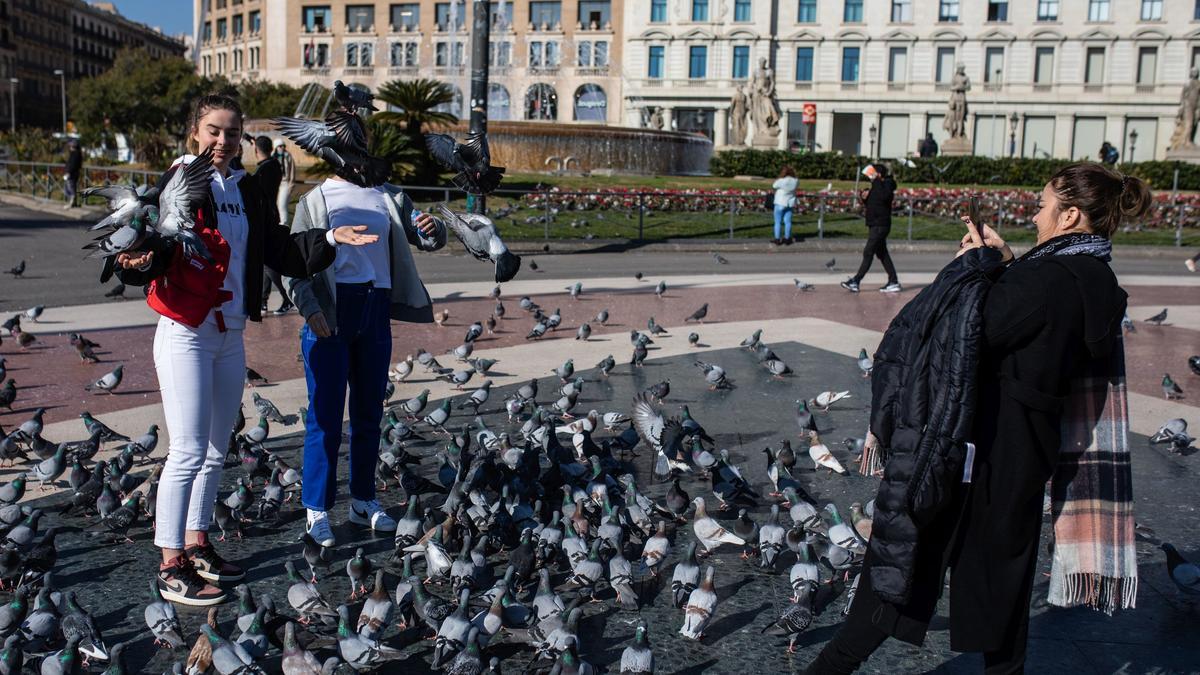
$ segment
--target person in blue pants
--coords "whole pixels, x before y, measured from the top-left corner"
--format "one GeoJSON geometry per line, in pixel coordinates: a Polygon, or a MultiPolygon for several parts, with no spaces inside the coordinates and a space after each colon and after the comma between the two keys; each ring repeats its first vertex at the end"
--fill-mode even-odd
{"type": "Polygon", "coordinates": [[[342,438],[342,420],[349,391],[349,460],[350,522],[382,532],[395,531],[396,523],[375,499],[375,472],[379,454],[380,426],[392,346],[390,320],[432,323],[432,303],[414,265],[410,246],[429,252],[441,248],[446,242],[445,224],[416,210],[408,196],[395,186],[360,187],[335,175],[311,191],[298,204],[292,225],[293,233],[321,227],[328,230],[345,224],[366,225],[366,232],[380,237],[374,244],[358,247],[338,247],[335,262],[323,273],[310,279],[288,279],[294,302],[306,320],[300,336],[309,398],[304,449],[302,501],[307,509],[306,531],[323,547],[336,544],[328,514],[337,499],[337,461],[342,438]]]}
{"type": "Polygon", "coordinates": [[[796,201],[795,193],[798,183],[794,170],[790,165],[784,165],[778,178],[773,184],[774,194],[774,236],[772,243],[776,245],[789,245],[793,242],[791,234],[793,212],[796,201]]]}

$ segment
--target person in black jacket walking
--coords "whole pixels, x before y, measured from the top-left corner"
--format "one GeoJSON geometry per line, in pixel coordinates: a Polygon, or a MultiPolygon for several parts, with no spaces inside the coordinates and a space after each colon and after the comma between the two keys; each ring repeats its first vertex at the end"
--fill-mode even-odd
{"type": "MultiPolygon", "coordinates": [[[[274,202],[278,201],[277,196],[283,177],[283,169],[279,161],[272,153],[272,143],[270,138],[261,135],[253,139],[257,163],[254,175],[264,194],[274,202]]],[[[273,268],[265,266],[262,284],[262,312],[266,311],[272,287],[278,290],[282,299],[280,307],[272,313],[276,315],[286,314],[294,307],[283,285],[282,276],[273,268]]]]}
{"type": "Polygon", "coordinates": [[[69,209],[75,206],[78,192],[79,180],[81,176],[83,159],[79,141],[72,138],[67,145],[68,151],[66,159],[64,192],[66,199],[65,209],[69,209]]]}
{"type": "MultiPolygon", "coordinates": [[[[1080,528],[1085,537],[1056,545],[1105,553],[1106,535],[1132,549],[1132,514],[1127,465],[1110,455],[1103,482],[1069,464],[1080,438],[1098,445],[1099,426],[1080,425],[1073,415],[1079,383],[1117,381],[1104,365],[1120,361],[1120,325],[1127,299],[1109,265],[1111,241],[1123,217],[1141,217],[1151,205],[1147,184],[1096,163],[1081,163],[1060,169],[1044,188],[1036,216],[1037,245],[1017,260],[1001,237],[988,226],[979,234],[970,221],[960,254],[982,247],[998,250],[1007,266],[999,268],[975,319],[963,317],[962,326],[977,320],[979,332],[963,340],[958,326],[933,325],[928,337],[912,334],[930,326],[911,316],[902,334],[885,334],[887,345],[936,342],[924,351],[965,350],[950,360],[978,359],[974,375],[932,372],[943,365],[931,357],[919,379],[929,384],[920,391],[899,390],[899,367],[873,382],[872,429],[891,453],[877,503],[871,540],[847,621],[805,672],[824,675],[854,672],[889,636],[920,646],[941,594],[947,569],[952,569],[950,595],[951,650],[982,652],[988,675],[1024,672],[1030,600],[1036,569],[1046,484],[1053,477],[1055,532],[1060,518],[1092,519],[1096,529],[1080,528]],[[934,460],[924,468],[939,475],[934,488],[916,495],[896,481],[897,462],[911,468],[925,431],[889,424],[966,391],[962,431],[946,430],[933,444],[949,448],[916,458],[934,460]],[[1065,486],[1077,510],[1062,507],[1060,484],[1065,486]],[[1111,518],[1104,503],[1116,504],[1127,519],[1111,518]],[[1082,500],[1091,489],[1095,499],[1082,500]]],[[[1059,602],[1053,591],[1063,550],[1056,553],[1051,602],[1064,605],[1130,606],[1121,585],[1136,589],[1136,563],[1132,561],[1134,575],[1090,573],[1059,602]],[[1088,595],[1092,587],[1106,589],[1099,598],[1088,595]]],[[[945,293],[941,275],[913,304],[928,291],[940,292],[950,306],[928,309],[927,317],[962,306],[961,298],[945,293]]],[[[1083,567],[1102,556],[1086,556],[1083,567]]],[[[874,377],[882,373],[878,355],[874,377]]],[[[1119,425],[1106,433],[1121,435],[1119,425]]]]}
{"type": "Polygon", "coordinates": [[[860,197],[864,204],[864,212],[868,233],[868,238],[863,253],[863,259],[857,274],[841,284],[842,288],[854,293],[860,292],[859,284],[869,270],[874,257],[878,257],[888,276],[887,284],[879,290],[885,293],[897,293],[903,289],[898,281],[895,268],[887,248],[887,237],[890,232],[893,200],[897,185],[884,164],[870,164],[863,172],[872,180],[869,189],[860,197]]]}

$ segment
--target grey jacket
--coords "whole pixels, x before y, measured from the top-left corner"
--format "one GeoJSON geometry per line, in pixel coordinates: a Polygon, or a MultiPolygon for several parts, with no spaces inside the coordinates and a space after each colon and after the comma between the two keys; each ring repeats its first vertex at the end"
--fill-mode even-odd
{"type": "MultiPolygon", "coordinates": [[[[434,251],[443,247],[448,239],[445,224],[435,218],[437,230],[427,238],[419,236],[411,217],[414,206],[412,200],[398,187],[386,183],[383,188],[391,198],[387,202],[391,224],[389,241],[391,268],[391,318],[399,321],[428,323],[433,321],[431,300],[417,272],[409,245],[425,251],[434,251]]],[[[330,326],[336,330],[336,278],[332,264],[321,273],[307,279],[287,277],[286,282],[295,304],[306,319],[319,311],[325,315],[330,326]]],[[[293,233],[319,228],[328,230],[329,222],[328,211],[321,187],[319,184],[299,201],[291,227],[293,233]]]]}

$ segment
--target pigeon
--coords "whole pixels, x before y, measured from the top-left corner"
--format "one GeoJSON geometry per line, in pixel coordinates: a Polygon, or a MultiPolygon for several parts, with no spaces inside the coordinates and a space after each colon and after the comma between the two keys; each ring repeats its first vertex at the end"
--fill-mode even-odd
{"type": "Polygon", "coordinates": [[[660,281],[655,289],[655,295],[661,299],[664,296],[667,289],[667,285],[665,281],[660,281]]]}
{"type": "Polygon", "coordinates": [[[599,312],[598,312],[593,321],[601,325],[605,325],[608,320],[610,316],[608,309],[603,309],[599,312]]]}
{"type": "Polygon", "coordinates": [[[92,383],[84,386],[85,391],[91,391],[94,389],[107,392],[113,394],[123,379],[123,365],[118,365],[115,369],[111,371],[92,383]]]}
{"type": "Polygon", "coordinates": [[[341,80],[334,80],[333,85],[333,91],[335,98],[342,107],[349,112],[355,114],[364,111],[375,111],[379,110],[373,105],[374,96],[367,89],[346,86],[341,80]]]}
{"type": "MultiPolygon", "coordinates": [[[[1155,444],[1170,441],[1176,437],[1182,435],[1186,435],[1188,427],[1186,420],[1179,418],[1170,420],[1161,426],[1159,430],[1150,438],[1150,442],[1155,444]]],[[[4,499],[0,498],[0,503],[4,503],[4,499]]]]}
{"type": "Polygon", "coordinates": [[[711,565],[706,568],[704,577],[699,586],[689,596],[684,609],[684,623],[680,630],[680,634],[692,640],[699,640],[703,638],[704,631],[711,620],[717,604],[717,596],[715,591],[714,582],[715,569],[711,565]]]}
{"type": "Polygon", "coordinates": [[[729,261],[718,253],[713,251],[711,254],[715,263],[719,264],[728,264],[729,261]]]}
{"type": "MultiPolygon", "coordinates": [[[[1193,374],[1200,376],[1200,355],[1194,355],[1189,357],[1187,362],[1189,368],[1193,374]]],[[[0,359],[0,366],[3,362],[3,359],[0,359]]],[[[2,378],[1,374],[0,378],[2,378]]]]}
{"type": "Polygon", "coordinates": [[[803,583],[799,599],[792,602],[774,622],[763,628],[762,634],[787,636],[790,640],[786,652],[793,655],[796,651],[795,643],[798,638],[812,623],[814,616],[812,602],[818,586],[815,582],[808,581],[803,583]]]}
{"type": "Polygon", "coordinates": [[[0,405],[6,408],[10,413],[13,412],[12,405],[16,398],[17,391],[14,379],[9,378],[0,390],[0,405]]]}
{"type": "Polygon", "coordinates": [[[474,414],[478,415],[480,406],[487,402],[490,394],[490,389],[493,383],[490,379],[482,381],[480,388],[473,391],[465,401],[459,404],[459,409],[464,409],[468,406],[472,408],[474,414]]]}
{"type": "Polygon", "coordinates": [[[586,342],[590,338],[592,331],[591,326],[585,322],[580,324],[574,339],[586,342]]]}
{"type": "Polygon", "coordinates": [[[771,358],[760,363],[771,374],[774,379],[781,379],[786,375],[792,374],[793,370],[782,360],[771,358]]]}
{"type": "Polygon", "coordinates": [[[615,360],[611,354],[609,354],[600,362],[596,366],[601,372],[602,376],[607,377],[615,367],[615,360]]]}
{"type": "Polygon", "coordinates": [[[582,292],[582,282],[577,282],[571,286],[565,288],[569,293],[572,299],[578,299],[582,292]]]}
{"type": "Polygon", "coordinates": [[[748,337],[741,342],[739,346],[752,350],[754,350],[758,345],[761,339],[762,329],[757,329],[748,337]]]}
{"type": "Polygon", "coordinates": [[[1121,320],[1121,326],[1124,331],[1131,334],[1136,334],[1137,332],[1136,326],[1133,321],[1126,312],[1121,320]]]}
{"type": "Polygon", "coordinates": [[[377,641],[381,639],[383,634],[390,626],[395,609],[395,605],[384,588],[384,572],[381,568],[375,575],[374,590],[367,597],[359,616],[356,628],[360,636],[371,641],[377,641]]]}
{"type": "Polygon", "coordinates": [[[807,283],[797,278],[792,279],[797,293],[811,291],[815,290],[815,286],[811,283],[807,283]]]}
{"type": "Polygon", "coordinates": [[[832,258],[823,265],[829,271],[834,271],[836,267],[836,258],[832,258]]]}
{"type": "Polygon", "coordinates": [[[255,392],[252,395],[252,399],[257,412],[261,416],[271,421],[290,426],[296,423],[299,419],[297,415],[283,415],[272,401],[255,392]]]}
{"type": "Polygon", "coordinates": [[[77,596],[73,590],[66,594],[66,606],[64,615],[60,623],[64,636],[69,640],[76,638],[79,651],[84,655],[86,659],[108,660],[110,656],[109,650],[92,616],[78,604],[77,596]]]}
{"type": "Polygon", "coordinates": [[[401,382],[407,379],[413,373],[413,359],[411,355],[408,355],[405,360],[397,363],[390,371],[390,379],[396,382],[401,382]]]}
{"type": "Polygon", "coordinates": [[[282,672],[286,675],[321,675],[323,671],[321,662],[309,651],[300,647],[296,637],[295,623],[288,620],[285,625],[284,644],[281,665],[282,672]]]}
{"type": "Polygon", "coordinates": [[[90,434],[98,433],[100,442],[128,442],[132,440],[125,435],[117,433],[102,422],[96,419],[87,411],[82,411],[79,416],[84,421],[85,427],[90,434]]]}
{"type": "Polygon", "coordinates": [[[1150,323],[1160,327],[1167,318],[1168,314],[1168,309],[1164,308],[1161,312],[1150,317],[1145,320],[1146,323],[1150,323]]]}
{"type": "Polygon", "coordinates": [[[362,119],[355,113],[340,108],[332,111],[322,120],[301,119],[290,117],[275,117],[272,121],[275,128],[306,151],[327,162],[337,175],[361,187],[374,187],[387,181],[391,173],[391,163],[386,159],[370,155],[368,151],[368,140],[362,119]]]}
{"type": "Polygon", "coordinates": [[[620,662],[620,674],[625,675],[648,675],[654,672],[655,661],[654,654],[648,639],[648,629],[644,619],[639,621],[638,625],[635,631],[634,642],[623,650],[620,662]]]}
{"type": "Polygon", "coordinates": [[[1165,551],[1167,559],[1167,571],[1175,585],[1184,593],[1191,596],[1200,596],[1200,565],[1186,560],[1172,544],[1163,542],[1160,547],[1165,551]]]}
{"type": "MultiPolygon", "coordinates": [[[[17,265],[7,270],[6,273],[11,275],[15,278],[20,278],[26,270],[26,261],[22,259],[17,265]]],[[[86,191],[82,194],[86,197],[88,192],[86,191]]]]}
{"type": "Polygon", "coordinates": [[[26,310],[23,314],[23,318],[28,319],[36,324],[40,316],[44,313],[45,305],[36,305],[26,310]]]}
{"type": "Polygon", "coordinates": [[[229,641],[217,633],[216,629],[207,623],[202,623],[200,629],[209,641],[212,648],[212,661],[213,667],[219,674],[236,674],[265,673],[262,669],[254,663],[252,656],[241,644],[229,641]]]}
{"type": "Polygon", "coordinates": [[[1163,378],[1161,383],[1165,398],[1168,400],[1184,398],[1184,393],[1178,383],[1173,380],[1169,374],[1164,374],[1163,378]]]}
{"type": "Polygon", "coordinates": [[[706,382],[710,390],[714,391],[718,389],[727,389],[733,387],[728,379],[725,370],[719,366],[701,361],[696,361],[694,365],[703,371],[706,382]]]}
{"type": "Polygon", "coordinates": [[[809,454],[814,463],[814,470],[821,468],[825,468],[842,475],[846,475],[849,473],[832,454],[829,448],[821,442],[817,432],[809,430],[810,441],[809,454]]]}
{"type": "Polygon", "coordinates": [[[690,346],[696,346],[699,344],[700,336],[694,332],[690,332],[687,337],[687,340],[690,346]]]}
{"type": "Polygon", "coordinates": [[[835,403],[843,399],[849,398],[852,396],[849,391],[834,392],[832,391],[823,391],[808,402],[816,407],[820,407],[827,413],[829,408],[835,403]]]}
{"type": "Polygon", "coordinates": [[[181,626],[173,605],[164,600],[158,586],[158,578],[150,580],[151,596],[151,601],[144,611],[144,619],[154,637],[154,644],[171,649],[179,649],[185,645],[181,626]]]}
{"type": "Polygon", "coordinates": [[[706,553],[711,551],[723,544],[730,544],[740,546],[745,545],[745,540],[728,531],[714,519],[708,516],[705,509],[705,502],[703,497],[696,497],[693,501],[695,509],[693,524],[693,530],[699,543],[704,547],[706,553]]]}
{"type": "Polygon", "coordinates": [[[873,360],[869,357],[865,348],[861,349],[857,360],[857,364],[865,379],[871,376],[873,368],[873,360]]]}
{"type": "Polygon", "coordinates": [[[767,523],[760,528],[758,534],[760,565],[764,569],[773,570],[784,548],[785,530],[779,522],[779,505],[772,505],[771,510],[767,523]]]}
{"type": "MultiPolygon", "coordinates": [[[[153,222],[154,229],[162,236],[175,240],[183,246],[186,254],[191,257],[199,257],[211,263],[213,260],[204,243],[194,231],[196,214],[201,203],[210,198],[210,178],[212,170],[212,154],[210,148],[175,171],[171,178],[158,194],[158,217],[153,222]]],[[[108,280],[102,275],[101,281],[108,280]]]]}
{"type": "Polygon", "coordinates": [[[439,327],[443,327],[450,314],[448,309],[444,309],[434,314],[434,321],[439,327]]]}
{"type": "Polygon", "coordinates": [[[338,655],[356,671],[371,670],[382,667],[386,662],[404,659],[404,653],[400,650],[385,646],[381,643],[372,641],[362,637],[352,629],[349,617],[349,609],[344,605],[338,605],[336,612],[338,619],[338,655]]]}
{"type": "Polygon", "coordinates": [[[491,193],[498,187],[505,171],[504,167],[492,166],[489,146],[486,132],[469,132],[465,143],[459,143],[452,137],[445,134],[429,133],[425,134],[425,143],[431,155],[447,170],[458,172],[452,179],[455,185],[469,194],[484,195],[491,193]]]}
{"type": "Polygon", "coordinates": [[[337,614],[329,603],[313,583],[299,577],[293,561],[289,560],[284,563],[288,579],[291,584],[286,592],[289,603],[300,615],[300,623],[306,624],[314,619],[318,619],[324,622],[336,618],[337,614]]]}

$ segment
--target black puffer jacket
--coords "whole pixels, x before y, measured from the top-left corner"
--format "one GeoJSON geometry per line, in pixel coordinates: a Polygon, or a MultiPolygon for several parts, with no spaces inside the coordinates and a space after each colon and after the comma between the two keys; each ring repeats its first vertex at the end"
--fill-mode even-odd
{"type": "Polygon", "coordinates": [[[966,439],[970,432],[974,409],[976,372],[982,324],[982,308],[992,275],[1001,269],[1000,254],[994,249],[975,249],[955,259],[892,320],[875,355],[871,429],[889,456],[877,497],[870,546],[872,561],[870,583],[880,598],[900,605],[908,600],[920,528],[929,522],[947,501],[948,488],[961,479],[966,439]]]}
{"type": "Polygon", "coordinates": [[[864,201],[864,218],[868,227],[890,227],[892,214],[894,195],[898,185],[891,175],[873,180],[864,201]]]}

